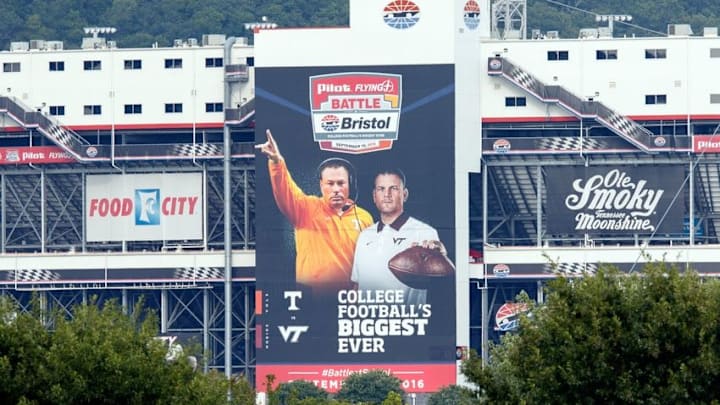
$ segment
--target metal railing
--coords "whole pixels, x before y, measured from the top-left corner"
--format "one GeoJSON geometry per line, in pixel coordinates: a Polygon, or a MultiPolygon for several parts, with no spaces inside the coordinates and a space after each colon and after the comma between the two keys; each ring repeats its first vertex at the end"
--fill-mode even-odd
{"type": "Polygon", "coordinates": [[[488,75],[500,75],[545,103],[555,103],[579,118],[591,118],[610,130],[628,141],[645,152],[651,152],[657,148],[654,141],[655,135],[650,131],[631,119],[613,110],[599,101],[580,97],[559,85],[547,85],[526,70],[499,56],[488,58],[488,75]]]}

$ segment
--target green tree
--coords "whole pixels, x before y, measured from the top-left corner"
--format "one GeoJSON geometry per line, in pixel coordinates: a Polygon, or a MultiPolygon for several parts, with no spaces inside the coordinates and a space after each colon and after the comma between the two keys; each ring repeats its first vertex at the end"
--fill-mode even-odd
{"type": "Polygon", "coordinates": [[[578,279],[559,278],[548,283],[547,303],[532,310],[532,317],[521,318],[521,326],[516,334],[506,336],[502,343],[491,350],[489,365],[483,368],[476,354],[463,364],[463,373],[479,387],[488,403],[711,403],[720,401],[720,392],[716,389],[720,381],[720,282],[716,280],[703,280],[694,272],[681,273],[678,269],[662,263],[649,263],[640,274],[626,275],[611,267],[603,267],[597,275],[578,279]]]}
{"type": "Polygon", "coordinates": [[[233,393],[233,404],[245,404],[254,402],[254,392],[245,379],[229,380],[217,373],[203,374],[193,370],[186,356],[171,362],[166,361],[167,347],[154,338],[157,334],[157,318],[152,314],[143,312],[139,303],[132,315],[126,315],[115,301],[107,302],[102,308],[93,301],[88,305],[79,305],[73,308],[71,318],[66,318],[59,313],[49,314],[36,310],[30,313],[20,313],[17,307],[5,299],[0,299],[0,395],[4,403],[47,404],[213,404],[226,402],[228,389],[233,393]]]}
{"type": "Polygon", "coordinates": [[[316,386],[311,382],[303,380],[300,380],[287,383],[280,383],[270,399],[270,405],[290,405],[293,403],[309,398],[324,400],[328,399],[328,393],[322,389],[316,386]]]}
{"type": "Polygon", "coordinates": [[[431,395],[428,400],[428,405],[473,405],[476,401],[473,391],[465,387],[454,385],[450,385],[445,387],[444,387],[439,391],[431,395]]]}
{"type": "Polygon", "coordinates": [[[352,403],[356,403],[360,402],[370,404],[381,404],[388,396],[390,392],[394,392],[402,396],[405,394],[401,387],[401,383],[400,379],[381,370],[373,370],[366,373],[360,373],[352,374],[344,380],[343,385],[337,394],[336,398],[340,400],[345,400],[352,403]]]}

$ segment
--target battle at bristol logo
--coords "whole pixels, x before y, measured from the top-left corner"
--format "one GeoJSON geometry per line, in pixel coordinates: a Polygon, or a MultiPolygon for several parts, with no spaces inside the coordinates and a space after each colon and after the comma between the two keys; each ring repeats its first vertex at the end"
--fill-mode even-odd
{"type": "Polygon", "coordinates": [[[310,76],[310,100],[314,141],[319,144],[320,149],[345,153],[358,154],[391,149],[394,141],[398,139],[399,122],[401,110],[402,76],[394,74],[363,72],[353,72],[310,76]]]}
{"type": "Polygon", "coordinates": [[[466,27],[471,30],[475,30],[479,26],[480,20],[480,8],[478,4],[475,0],[470,0],[465,3],[463,13],[463,17],[466,27]]]}
{"type": "Polygon", "coordinates": [[[420,9],[415,3],[409,0],[395,0],[386,5],[383,11],[383,19],[388,26],[398,29],[405,29],[413,27],[418,21],[420,17],[420,9]]]}

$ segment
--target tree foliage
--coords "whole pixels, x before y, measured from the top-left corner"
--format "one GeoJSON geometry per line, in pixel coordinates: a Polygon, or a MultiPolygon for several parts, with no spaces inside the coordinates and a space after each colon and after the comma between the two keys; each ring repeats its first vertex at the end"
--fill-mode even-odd
{"type": "Polygon", "coordinates": [[[285,383],[281,383],[273,393],[273,395],[270,399],[270,405],[290,405],[309,398],[321,400],[326,400],[328,397],[328,393],[322,389],[316,386],[312,382],[301,380],[285,383]]]}
{"type": "Polygon", "coordinates": [[[259,2],[219,0],[196,1],[186,0],[161,0],[157,1],[123,0],[84,1],[80,0],[30,1],[6,0],[0,10],[0,47],[7,49],[11,41],[27,41],[32,39],[63,40],[68,48],[77,48],[80,44],[84,26],[115,26],[118,32],[109,37],[123,47],[148,47],[155,42],[162,46],[170,46],[174,39],[200,38],[204,34],[221,34],[252,37],[244,28],[244,23],[257,22],[264,16],[284,27],[317,26],[343,26],[348,24],[348,0],[297,0],[291,1],[269,0],[259,2]]]}
{"type": "Polygon", "coordinates": [[[429,397],[427,405],[472,405],[477,403],[474,393],[468,388],[456,385],[452,385],[441,388],[441,390],[433,394],[429,397]]]}
{"type": "MultiPolygon", "coordinates": [[[[347,26],[349,19],[349,0],[266,0],[261,2],[218,0],[199,1],[183,0],[161,0],[157,1],[125,0],[84,1],[80,0],[31,1],[5,0],[0,12],[0,48],[7,49],[11,41],[25,41],[33,39],[63,40],[69,49],[79,47],[85,26],[114,26],[119,31],[110,37],[122,47],[148,47],[155,42],[162,46],[169,46],[175,38],[199,38],[204,34],[221,34],[252,37],[244,28],[244,23],[260,21],[263,16],[283,27],[318,27],[347,26]]],[[[527,29],[559,30],[562,37],[576,38],[581,27],[597,27],[594,14],[631,14],[634,18],[630,25],[615,23],[616,35],[656,35],[667,32],[667,23],[689,23],[698,34],[704,26],[715,27],[720,26],[720,11],[715,0],[638,0],[634,1],[612,0],[590,2],[586,0],[529,0],[527,4],[527,29]]]]}
{"type": "Polygon", "coordinates": [[[401,383],[400,379],[381,370],[373,370],[366,373],[360,373],[352,374],[344,380],[343,385],[337,395],[337,399],[355,403],[361,402],[365,404],[382,404],[392,391],[403,397],[405,393],[401,387],[401,383]]]}
{"type": "Polygon", "coordinates": [[[649,263],[640,274],[626,275],[613,268],[605,267],[595,276],[578,279],[562,278],[549,282],[547,303],[533,309],[531,317],[522,318],[519,332],[505,336],[502,343],[492,349],[489,363],[484,369],[475,353],[463,366],[463,373],[479,387],[485,399],[491,403],[708,403],[720,401],[720,341],[720,281],[704,280],[693,272],[683,273],[662,263],[649,263]]]}
{"type": "Polygon", "coordinates": [[[0,301],[0,395],[4,403],[45,404],[213,404],[226,402],[228,389],[233,393],[233,403],[245,404],[254,402],[254,392],[245,379],[228,380],[218,373],[202,374],[193,370],[186,357],[170,362],[166,361],[167,348],[153,337],[157,336],[156,320],[152,314],[143,314],[138,305],[133,315],[126,315],[117,303],[111,301],[101,308],[94,303],[74,307],[70,318],[40,312],[20,313],[12,303],[4,299],[0,301]]]}

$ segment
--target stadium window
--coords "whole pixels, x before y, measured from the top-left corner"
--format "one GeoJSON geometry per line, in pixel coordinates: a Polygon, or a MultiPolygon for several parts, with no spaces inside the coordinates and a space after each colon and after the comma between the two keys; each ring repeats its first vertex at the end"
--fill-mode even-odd
{"type": "Polygon", "coordinates": [[[99,105],[84,105],[83,109],[84,115],[101,115],[101,106],[99,105]]]}
{"type": "Polygon", "coordinates": [[[505,100],[505,106],[508,107],[522,107],[526,106],[526,98],[524,97],[506,97],[505,100]]]}
{"type": "Polygon", "coordinates": [[[645,58],[648,59],[666,59],[666,49],[646,49],[645,52],[645,58]]]}
{"type": "Polygon", "coordinates": [[[617,50],[596,50],[596,59],[599,60],[614,60],[618,59],[617,50]]]}
{"type": "Polygon", "coordinates": [[[166,103],[165,106],[165,113],[182,113],[182,104],[180,103],[166,103]]]}
{"type": "Polygon", "coordinates": [[[249,66],[254,66],[254,57],[247,57],[246,60],[246,64],[249,66]]]}
{"type": "Polygon", "coordinates": [[[49,71],[63,71],[65,70],[64,61],[50,61],[49,64],[49,71]]]}
{"type": "Polygon", "coordinates": [[[720,94],[710,94],[710,103],[713,104],[720,104],[720,94]]]}
{"type": "Polygon", "coordinates": [[[569,52],[567,51],[548,51],[547,54],[547,60],[551,61],[564,60],[569,60],[569,52]]]}
{"type": "Polygon", "coordinates": [[[124,113],[127,114],[141,114],[142,112],[142,105],[140,104],[125,104],[124,107],[124,113]]]}
{"type": "Polygon", "coordinates": [[[206,58],[205,61],[205,67],[223,67],[223,58],[206,58]]]}
{"type": "Polygon", "coordinates": [[[20,72],[20,62],[10,62],[8,63],[3,63],[3,72],[7,73],[12,72],[20,72]]]}
{"type": "Polygon", "coordinates": [[[168,69],[178,69],[182,68],[182,59],[165,59],[165,68],[168,69]]]}
{"type": "Polygon", "coordinates": [[[666,99],[666,95],[662,94],[658,94],[660,95],[645,95],[645,104],[651,105],[654,104],[666,104],[667,100],[666,99]]]}
{"type": "Polygon", "coordinates": [[[720,48],[711,48],[710,51],[710,58],[720,58],[720,48]]]}
{"type": "Polygon", "coordinates": [[[137,70],[142,69],[142,61],[138,59],[134,60],[124,60],[124,69],[127,70],[137,70]]]}
{"type": "Polygon", "coordinates": [[[97,60],[91,60],[87,61],[84,61],[84,70],[88,71],[91,70],[101,70],[101,61],[97,60]]]}
{"type": "Polygon", "coordinates": [[[52,116],[64,116],[65,114],[65,106],[49,106],[49,114],[52,116]]]}
{"type": "Polygon", "coordinates": [[[215,102],[216,103],[206,103],[205,106],[205,111],[208,112],[222,112],[223,110],[223,103],[219,103],[215,102]]]}

